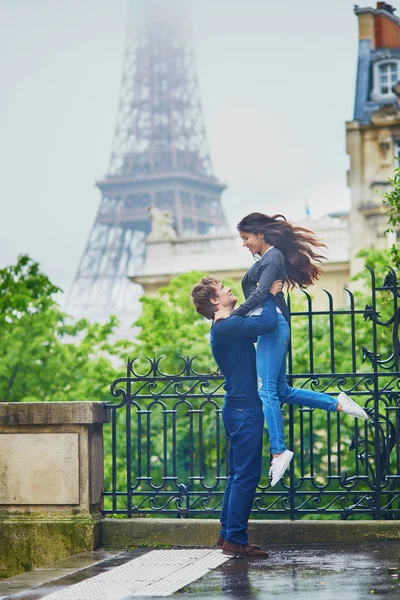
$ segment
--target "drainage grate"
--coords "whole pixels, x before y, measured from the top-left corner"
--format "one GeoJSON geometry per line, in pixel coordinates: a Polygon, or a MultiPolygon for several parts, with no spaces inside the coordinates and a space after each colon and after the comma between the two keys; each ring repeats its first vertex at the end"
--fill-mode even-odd
{"type": "Polygon", "coordinates": [[[103,600],[122,600],[134,596],[167,596],[205,575],[211,570],[226,562],[230,557],[222,554],[220,550],[208,549],[171,549],[167,550],[154,550],[109,571],[46,596],[45,600],[103,600]]]}

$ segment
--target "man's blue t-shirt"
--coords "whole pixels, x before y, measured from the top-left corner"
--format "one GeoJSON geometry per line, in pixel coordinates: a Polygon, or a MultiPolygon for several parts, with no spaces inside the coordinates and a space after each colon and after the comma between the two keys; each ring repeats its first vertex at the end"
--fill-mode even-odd
{"type": "Polygon", "coordinates": [[[240,408],[261,405],[257,390],[256,357],[254,343],[258,336],[272,332],[277,327],[277,319],[276,304],[273,295],[270,294],[264,304],[262,313],[258,316],[246,317],[232,316],[219,320],[212,325],[210,333],[210,343],[213,356],[219,368],[225,379],[225,402],[235,408],[240,408]]]}

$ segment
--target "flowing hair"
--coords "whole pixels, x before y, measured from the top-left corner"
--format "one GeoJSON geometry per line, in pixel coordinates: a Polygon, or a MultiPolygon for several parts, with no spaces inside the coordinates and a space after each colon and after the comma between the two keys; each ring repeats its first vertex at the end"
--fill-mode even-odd
{"type": "Polygon", "coordinates": [[[307,287],[313,284],[323,272],[322,268],[314,263],[321,263],[325,257],[317,252],[317,248],[327,246],[320,241],[314,233],[308,229],[290,224],[283,215],[277,214],[271,217],[260,213],[251,213],[242,219],[237,226],[238,231],[257,234],[262,233],[266,242],[278,248],[284,255],[286,266],[286,276],[287,282],[291,288],[296,286],[307,287]]]}

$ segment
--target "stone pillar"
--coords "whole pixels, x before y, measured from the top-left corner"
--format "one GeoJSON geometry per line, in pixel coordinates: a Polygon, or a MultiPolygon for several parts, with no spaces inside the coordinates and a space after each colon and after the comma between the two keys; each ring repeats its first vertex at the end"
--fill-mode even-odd
{"type": "Polygon", "coordinates": [[[46,403],[0,403],[0,578],[13,575],[82,551],[93,549],[100,545],[100,527],[103,486],[103,423],[110,420],[109,410],[102,403],[90,402],[52,402],[46,403]]]}

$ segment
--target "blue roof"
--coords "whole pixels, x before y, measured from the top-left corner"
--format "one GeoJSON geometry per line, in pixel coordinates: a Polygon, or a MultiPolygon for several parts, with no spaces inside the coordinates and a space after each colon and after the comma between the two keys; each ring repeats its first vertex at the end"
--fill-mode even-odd
{"type": "Polygon", "coordinates": [[[359,49],[357,71],[357,77],[355,101],[354,114],[354,120],[363,121],[364,119],[365,105],[367,103],[370,89],[371,59],[371,44],[369,39],[359,40],[359,49]]]}
{"type": "Polygon", "coordinates": [[[371,44],[369,39],[359,40],[359,48],[357,74],[354,114],[354,120],[358,120],[362,124],[366,124],[370,123],[371,117],[379,108],[386,104],[393,104],[395,98],[391,97],[371,101],[370,96],[372,88],[372,67],[373,63],[379,60],[393,58],[400,59],[400,49],[382,49],[371,51],[371,44]]]}

